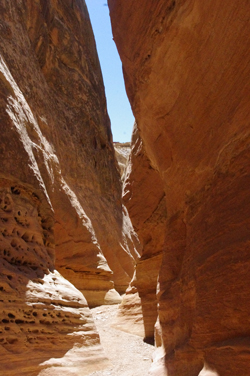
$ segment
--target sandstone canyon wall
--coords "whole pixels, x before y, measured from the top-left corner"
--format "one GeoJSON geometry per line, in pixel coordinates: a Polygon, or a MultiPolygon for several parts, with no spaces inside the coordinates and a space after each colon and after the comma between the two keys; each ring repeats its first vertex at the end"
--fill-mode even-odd
{"type": "Polygon", "coordinates": [[[118,162],[119,169],[122,181],[123,181],[125,177],[125,173],[127,165],[127,164],[131,150],[131,143],[129,142],[122,143],[116,142],[114,142],[115,155],[118,162]]]}
{"type": "Polygon", "coordinates": [[[139,132],[137,124],[135,122],[132,138],[132,147],[128,165],[127,166],[123,188],[123,199],[130,215],[131,220],[139,237],[143,252],[142,256],[137,264],[136,273],[127,290],[120,309],[119,319],[119,323],[123,328],[133,332],[137,331],[137,333],[144,337],[146,341],[154,342],[154,327],[157,317],[157,309],[156,292],[157,280],[162,257],[162,252],[165,238],[166,212],[165,197],[163,183],[157,171],[152,167],[148,158],[142,141],[139,132]]]}
{"type": "Polygon", "coordinates": [[[136,248],[138,241],[121,201],[121,184],[114,153],[101,72],[87,10],[83,0],[55,0],[2,0],[0,4],[0,114],[1,131],[0,152],[1,163],[0,172],[0,292],[1,296],[0,361],[1,372],[8,376],[17,375],[82,375],[107,363],[99,345],[99,340],[87,305],[120,302],[120,297],[117,291],[124,292],[133,274],[135,259],[139,256],[136,248]]]}
{"type": "MultiPolygon", "coordinates": [[[[182,376],[193,376],[209,374],[224,376],[249,375],[250,308],[249,304],[250,262],[249,258],[250,231],[249,150],[250,130],[249,126],[250,114],[250,28],[249,24],[250,6],[248,2],[236,1],[232,2],[191,0],[151,1],[109,0],[113,33],[122,61],[127,91],[138,126],[144,155],[132,157],[132,170],[127,182],[128,189],[125,193],[125,201],[136,229],[143,243],[142,259],[138,263],[135,283],[142,292],[146,276],[150,276],[156,248],[157,240],[149,237],[159,236],[145,224],[143,211],[138,205],[138,195],[145,194],[145,207],[149,198],[156,201],[157,196],[154,176],[158,176],[165,198],[166,220],[157,294],[159,319],[165,356],[163,369],[155,368],[155,375],[182,376]],[[138,158],[147,160],[136,175],[138,158]],[[155,171],[150,179],[146,172],[150,168],[155,171]],[[146,250],[147,238],[152,242],[152,247],[146,250]],[[145,179],[149,179],[146,190],[145,179]],[[146,268],[145,257],[149,260],[146,268]]],[[[138,136],[132,144],[132,151],[138,141],[138,136]]],[[[146,286],[153,288],[154,280],[146,286]]],[[[149,215],[153,204],[148,205],[149,215]]],[[[153,265],[153,276],[157,272],[153,265]]]]}

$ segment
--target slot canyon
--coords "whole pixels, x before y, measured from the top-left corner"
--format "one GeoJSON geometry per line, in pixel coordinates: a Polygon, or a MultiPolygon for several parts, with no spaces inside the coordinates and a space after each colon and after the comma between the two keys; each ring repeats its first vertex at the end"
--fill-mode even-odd
{"type": "MultiPolygon", "coordinates": [[[[99,336],[97,321],[108,312],[115,312],[113,329],[125,333],[130,333],[151,352],[150,367],[142,376],[250,376],[250,52],[250,4],[247,0],[226,2],[221,0],[108,0],[113,36],[122,64],[126,90],[135,119],[131,143],[114,143],[107,108],[103,79],[87,7],[84,0],[0,0],[0,7],[0,257],[0,376],[83,376],[99,374],[111,365],[99,336]]],[[[125,376],[135,376],[137,350],[132,346],[131,369],[125,376]]]]}

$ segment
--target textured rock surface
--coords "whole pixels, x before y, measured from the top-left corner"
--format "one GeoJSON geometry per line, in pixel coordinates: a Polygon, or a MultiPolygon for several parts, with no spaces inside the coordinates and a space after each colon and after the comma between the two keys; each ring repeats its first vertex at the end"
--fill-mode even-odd
{"type": "Polygon", "coordinates": [[[109,363],[103,353],[92,317],[85,298],[76,288],[53,269],[54,261],[54,246],[52,226],[52,214],[50,208],[45,205],[33,191],[20,186],[10,187],[8,180],[2,178],[0,193],[0,310],[0,374],[8,376],[21,375],[77,375],[81,374],[86,375],[95,369],[104,367],[109,363]]]}
{"type": "Polygon", "coordinates": [[[124,143],[114,142],[115,155],[118,162],[119,169],[120,171],[121,179],[124,180],[125,176],[125,172],[127,165],[127,164],[131,149],[131,143],[129,142],[124,143]]]}
{"type": "Polygon", "coordinates": [[[0,173],[0,284],[1,296],[0,365],[5,375],[26,375],[37,375],[41,370],[41,375],[76,375],[88,373],[95,366],[103,366],[106,361],[100,350],[98,337],[81,290],[85,295],[89,305],[119,302],[120,298],[113,285],[121,292],[125,290],[134,272],[134,259],[138,255],[134,243],[137,239],[126,212],[121,203],[121,186],[114,154],[101,73],[87,11],[84,1],[39,0],[15,1],[3,0],[0,4],[0,116],[1,130],[0,153],[1,162],[0,173]],[[73,283],[80,291],[76,290],[66,279],[73,283]]]}
{"type": "Polygon", "coordinates": [[[120,330],[137,335],[143,338],[145,337],[145,331],[143,318],[142,307],[141,299],[135,286],[129,286],[122,298],[122,301],[119,307],[116,318],[114,322],[114,327],[120,330]]]}
{"type": "MultiPolygon", "coordinates": [[[[132,148],[129,162],[127,168],[123,191],[123,199],[130,215],[131,220],[138,234],[142,248],[142,255],[136,266],[136,273],[131,284],[133,288],[128,290],[123,306],[122,313],[125,321],[128,313],[129,323],[132,317],[138,326],[138,300],[133,295],[133,291],[139,294],[142,305],[143,320],[144,326],[144,336],[147,341],[153,342],[154,332],[154,326],[157,316],[156,288],[162,257],[162,253],[165,236],[166,216],[165,195],[162,181],[157,171],[152,167],[148,158],[138,131],[137,125],[135,123],[132,139],[132,148]],[[134,306],[132,303],[135,300],[137,302],[134,306]],[[132,307],[134,307],[134,312],[132,316],[132,307]]],[[[133,332],[133,325],[131,329],[133,332]]]]}
{"type": "Polygon", "coordinates": [[[159,316],[165,353],[165,371],[155,368],[156,374],[166,373],[170,376],[193,376],[205,374],[232,376],[236,374],[249,375],[249,332],[250,328],[249,313],[249,242],[250,238],[249,225],[249,150],[250,64],[249,3],[237,1],[229,3],[221,1],[203,2],[199,0],[181,1],[159,1],[155,5],[151,1],[109,0],[114,37],[122,60],[127,90],[145,149],[151,165],[158,171],[163,183],[166,200],[167,220],[163,258],[159,279],[159,316]]]}
{"type": "Polygon", "coordinates": [[[2,49],[1,72],[1,119],[3,126],[1,151],[2,165],[2,174],[7,174],[19,181],[30,184],[43,192],[53,207],[55,224],[56,267],[80,289],[95,290],[97,281],[101,281],[97,290],[103,289],[103,294],[113,287],[112,278],[119,291],[124,291],[133,273],[133,258],[137,256],[133,241],[134,234],[130,232],[130,223],[121,206],[119,175],[115,166],[109,121],[106,111],[106,105],[101,74],[87,12],[85,5],[82,1],[67,2],[62,1],[14,3],[5,1],[1,3],[2,27],[3,31],[1,41],[2,49]],[[108,258],[109,267],[104,258],[108,258]],[[82,281],[82,272],[86,272],[82,281]],[[112,277],[110,267],[114,273],[112,277]]]}

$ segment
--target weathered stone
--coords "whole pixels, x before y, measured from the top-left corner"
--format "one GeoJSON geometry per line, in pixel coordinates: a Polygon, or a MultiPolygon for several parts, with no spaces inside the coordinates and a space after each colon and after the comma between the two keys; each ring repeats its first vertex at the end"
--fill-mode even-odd
{"type": "Polygon", "coordinates": [[[2,178],[0,193],[0,289],[1,293],[0,306],[1,317],[0,326],[0,373],[8,376],[21,375],[69,375],[88,374],[97,367],[102,368],[108,363],[101,348],[98,335],[85,298],[75,287],[54,270],[54,251],[53,216],[48,204],[39,199],[39,192],[36,194],[27,187],[19,185],[9,186],[13,182],[2,178]],[[92,356],[96,357],[95,362],[91,361],[92,356]]]}
{"type": "MultiPolygon", "coordinates": [[[[114,154],[101,73],[85,4],[79,1],[72,3],[72,9],[68,2],[31,2],[14,4],[13,9],[10,2],[4,1],[1,5],[1,15],[13,35],[11,39],[2,38],[1,83],[2,95],[1,118],[4,125],[1,152],[3,173],[7,173],[19,181],[33,185],[37,189],[43,189],[45,195],[53,207],[55,223],[56,265],[62,274],[74,276],[76,272],[88,271],[95,278],[114,280],[118,291],[125,291],[134,270],[134,257],[138,256],[133,241],[136,237],[122,207],[120,196],[121,190],[118,173],[114,161],[114,154]],[[103,255],[110,260],[108,267],[103,255]],[[110,266],[114,274],[111,278],[110,266]]],[[[108,289],[114,287],[111,282],[108,289]]]]}
{"type": "Polygon", "coordinates": [[[0,154],[1,161],[0,174],[0,276],[1,302],[0,365],[5,375],[37,375],[41,370],[41,375],[83,375],[106,364],[106,360],[100,349],[99,340],[84,297],[81,292],[85,293],[89,305],[117,303],[120,299],[118,292],[124,292],[134,272],[135,259],[139,256],[136,247],[138,241],[127,214],[126,209],[122,207],[120,178],[116,165],[101,73],[85,1],[38,0],[16,1],[2,0],[0,6],[0,44],[1,48],[0,65],[0,113],[1,131],[0,154]],[[74,286],[63,278],[68,279],[74,286]]]}
{"type": "MultiPolygon", "coordinates": [[[[156,288],[162,257],[162,253],[165,236],[166,216],[165,197],[163,185],[162,181],[158,173],[151,165],[138,132],[137,126],[135,123],[132,139],[132,148],[124,182],[123,195],[123,199],[130,215],[131,220],[138,235],[142,246],[142,255],[137,264],[135,276],[131,285],[136,287],[135,292],[139,294],[142,305],[143,320],[144,326],[144,336],[146,341],[153,342],[154,332],[154,326],[157,316],[156,288]]],[[[128,307],[128,314],[131,318],[131,305],[124,302],[123,315],[126,316],[126,311],[125,307],[128,307]]],[[[138,309],[136,304],[135,306],[134,319],[137,324],[138,318],[138,309]]],[[[126,297],[127,302],[130,296],[134,300],[131,292],[126,297]]],[[[132,324],[131,331],[134,331],[132,324]]]]}
{"type": "Polygon", "coordinates": [[[126,292],[126,293],[123,297],[122,302],[119,307],[118,313],[116,318],[112,326],[120,330],[140,336],[145,338],[145,332],[142,311],[142,307],[141,300],[138,293],[137,289],[134,287],[129,287],[126,292]]]}
{"type": "MultiPolygon", "coordinates": [[[[114,37],[122,60],[127,90],[143,144],[152,167],[158,171],[163,183],[167,210],[167,219],[163,257],[159,277],[159,316],[165,353],[164,363],[168,376],[196,376],[203,372],[228,376],[239,374],[249,375],[249,276],[249,185],[249,116],[250,44],[249,23],[250,5],[239,1],[227,3],[221,1],[203,2],[198,0],[186,1],[159,1],[155,5],[151,1],[109,0],[114,37]]],[[[161,374],[158,367],[156,374],[161,374]]]]}
{"type": "Polygon", "coordinates": [[[114,142],[115,155],[118,162],[118,164],[122,181],[123,181],[125,177],[125,173],[127,165],[127,164],[131,150],[131,143],[129,142],[124,143],[114,142]]]}

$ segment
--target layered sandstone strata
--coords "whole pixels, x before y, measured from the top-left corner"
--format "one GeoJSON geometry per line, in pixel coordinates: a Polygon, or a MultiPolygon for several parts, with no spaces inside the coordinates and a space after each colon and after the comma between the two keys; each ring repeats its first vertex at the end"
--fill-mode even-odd
{"type": "Polygon", "coordinates": [[[6,375],[36,375],[41,371],[43,375],[75,375],[88,373],[91,366],[105,363],[103,354],[95,355],[99,350],[99,340],[86,305],[120,302],[120,296],[114,287],[121,292],[125,291],[134,271],[134,260],[138,255],[135,244],[137,238],[133,231],[126,210],[122,208],[120,179],[115,159],[101,73],[87,10],[84,1],[78,0],[21,1],[3,0],[0,4],[0,114],[1,130],[0,153],[1,160],[0,175],[0,282],[1,297],[0,365],[6,375]]]}
{"type": "MultiPolygon", "coordinates": [[[[199,0],[185,1],[140,1],[109,0],[114,37],[122,60],[127,90],[145,150],[151,166],[158,172],[163,184],[166,202],[167,218],[162,264],[159,275],[158,311],[165,354],[164,365],[168,376],[205,374],[209,369],[212,374],[231,376],[238,374],[249,375],[249,287],[249,224],[249,154],[250,60],[249,51],[250,43],[249,24],[250,4],[238,1],[227,3],[221,1],[203,2],[199,0]]],[[[150,275],[150,266],[146,269],[150,275]]],[[[139,211],[135,216],[141,216],[139,211]]]]}

